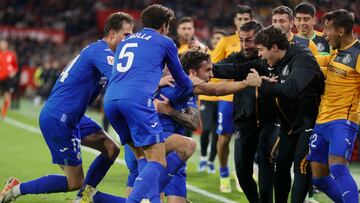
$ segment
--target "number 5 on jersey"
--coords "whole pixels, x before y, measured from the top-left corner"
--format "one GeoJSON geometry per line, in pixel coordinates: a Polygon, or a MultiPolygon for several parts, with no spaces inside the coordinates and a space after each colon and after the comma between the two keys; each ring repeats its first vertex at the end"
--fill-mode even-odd
{"type": "Polygon", "coordinates": [[[127,48],[133,48],[138,47],[138,43],[128,43],[124,45],[120,52],[119,56],[119,60],[121,60],[125,58],[127,58],[127,61],[125,65],[121,62],[118,62],[116,66],[117,71],[121,72],[125,72],[129,70],[132,65],[134,58],[134,53],[130,51],[127,51],[127,48]]]}

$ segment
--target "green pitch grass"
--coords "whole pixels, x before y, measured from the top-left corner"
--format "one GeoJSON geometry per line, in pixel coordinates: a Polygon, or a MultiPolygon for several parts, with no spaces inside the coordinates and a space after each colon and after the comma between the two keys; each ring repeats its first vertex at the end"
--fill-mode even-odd
{"type": "MultiPolygon", "coordinates": [[[[51,157],[47,147],[43,138],[37,131],[33,132],[12,124],[7,120],[0,120],[0,183],[5,183],[8,177],[14,176],[18,178],[22,181],[27,181],[49,174],[63,174],[58,166],[51,164],[51,157]]],[[[188,162],[188,184],[204,191],[208,192],[208,196],[194,191],[188,191],[188,199],[194,203],[239,202],[247,202],[245,195],[236,191],[234,179],[232,183],[233,192],[228,194],[219,193],[219,173],[211,175],[204,173],[198,173],[196,170],[200,152],[198,150],[188,162]],[[224,201],[214,199],[209,197],[209,194],[224,198],[224,201]]],[[[125,187],[128,171],[124,164],[115,163],[98,187],[98,190],[116,195],[125,196],[125,187]]],[[[28,101],[24,100],[21,104],[20,110],[10,110],[8,116],[11,120],[15,120],[26,126],[30,126],[38,129],[38,116],[40,111],[40,107],[35,107],[28,101]]],[[[30,195],[21,197],[15,202],[22,203],[51,203],[70,202],[75,196],[77,192],[70,192],[69,193],[30,195]]],[[[96,155],[83,150],[83,166],[85,172],[96,155]]],[[[320,202],[330,202],[330,200],[322,194],[316,195],[316,199],[320,202]]],[[[352,165],[352,172],[356,174],[359,179],[360,173],[360,165],[352,165]]],[[[95,112],[87,112],[93,119],[100,121],[101,115],[95,112]]],[[[233,153],[229,158],[231,168],[233,168],[233,153]]],[[[117,140],[115,132],[112,129],[109,134],[117,140]]],[[[121,149],[119,159],[123,159],[123,150],[121,149]]],[[[198,142],[200,137],[193,136],[198,142]]]]}

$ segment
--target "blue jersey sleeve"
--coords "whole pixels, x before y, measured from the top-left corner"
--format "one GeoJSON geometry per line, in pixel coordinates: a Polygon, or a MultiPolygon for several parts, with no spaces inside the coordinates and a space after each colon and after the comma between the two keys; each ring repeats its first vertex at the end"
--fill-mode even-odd
{"type": "Polygon", "coordinates": [[[182,68],[181,64],[179,60],[178,53],[176,46],[172,40],[168,39],[168,42],[166,48],[166,52],[165,61],[169,70],[171,74],[175,80],[178,86],[185,88],[190,88],[192,87],[192,83],[188,76],[185,73],[182,68]]]}
{"type": "Polygon", "coordinates": [[[93,53],[93,57],[91,57],[92,62],[95,66],[101,73],[102,74],[109,79],[110,79],[111,74],[114,61],[114,55],[111,49],[94,49],[92,55],[93,53]]]}
{"type": "Polygon", "coordinates": [[[193,89],[191,88],[182,88],[178,86],[173,87],[169,86],[167,86],[160,89],[160,94],[161,94],[168,98],[171,103],[176,103],[179,101],[189,97],[192,95],[193,95],[193,89]]]}

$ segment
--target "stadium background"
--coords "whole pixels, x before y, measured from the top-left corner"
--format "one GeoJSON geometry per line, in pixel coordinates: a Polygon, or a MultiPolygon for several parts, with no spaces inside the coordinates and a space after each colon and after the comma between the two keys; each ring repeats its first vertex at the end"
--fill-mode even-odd
{"type": "MultiPolygon", "coordinates": [[[[174,0],[82,0],[1,0],[0,5],[0,37],[8,40],[12,49],[17,53],[20,70],[17,77],[20,85],[21,105],[17,110],[10,111],[8,118],[0,122],[0,151],[2,155],[0,159],[0,181],[4,182],[8,176],[20,174],[20,178],[26,180],[33,178],[40,174],[60,171],[55,166],[49,167],[50,156],[37,129],[37,122],[40,106],[34,106],[32,101],[41,85],[36,75],[37,71],[48,68],[54,71],[56,76],[77,53],[87,44],[98,39],[102,34],[102,30],[105,20],[110,13],[117,11],[124,11],[129,13],[138,21],[141,10],[148,5],[155,3],[159,3],[174,9],[177,18],[189,15],[194,19],[197,37],[207,44],[215,27],[227,30],[230,33],[234,31],[233,22],[233,10],[237,4],[245,4],[251,6],[254,14],[254,18],[266,25],[271,23],[271,10],[279,5],[286,5],[292,8],[301,1],[297,0],[290,1],[250,0],[246,1],[226,0],[213,1],[201,0],[190,0],[186,1],[174,0]]],[[[189,184],[195,187],[188,195],[193,202],[246,202],[244,195],[236,192],[229,194],[222,194],[218,192],[218,175],[197,174],[195,170],[199,154],[198,151],[189,164],[189,184]],[[217,197],[209,197],[213,194],[217,197]]],[[[343,8],[354,12],[356,24],[354,30],[356,35],[360,37],[360,1],[346,0],[339,1],[323,0],[310,1],[316,6],[318,20],[326,12],[334,9],[343,8]]],[[[119,195],[123,195],[125,179],[127,172],[125,167],[122,165],[113,167],[101,186],[105,190],[119,195]]],[[[62,202],[70,200],[75,195],[70,193],[65,195],[56,195],[21,198],[20,202],[62,202]]],[[[360,182],[360,165],[354,163],[351,168],[360,182]]],[[[85,155],[85,169],[93,156],[92,154],[85,155]]],[[[96,112],[89,113],[100,123],[100,115],[96,112]]],[[[320,194],[318,197],[321,202],[328,202],[327,198],[320,194]]],[[[171,37],[176,37],[175,23],[172,27],[171,37]]],[[[322,30],[321,23],[317,23],[316,30],[322,30]]],[[[141,24],[137,22],[135,31],[140,28],[141,24]]],[[[353,161],[360,161],[359,157],[355,157],[353,161]]],[[[234,162],[231,154],[230,163],[234,162]]],[[[112,131],[111,135],[116,136],[112,131]]]]}

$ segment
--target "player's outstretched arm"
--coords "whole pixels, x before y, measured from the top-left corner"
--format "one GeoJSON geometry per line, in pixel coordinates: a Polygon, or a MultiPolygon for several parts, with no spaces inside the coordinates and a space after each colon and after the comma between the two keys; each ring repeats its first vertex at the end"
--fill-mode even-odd
{"type": "Polygon", "coordinates": [[[203,83],[196,86],[194,86],[194,94],[208,95],[211,96],[222,96],[235,93],[240,91],[244,89],[248,86],[245,81],[240,81],[238,82],[229,82],[209,83],[203,83]]]}

